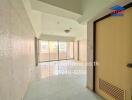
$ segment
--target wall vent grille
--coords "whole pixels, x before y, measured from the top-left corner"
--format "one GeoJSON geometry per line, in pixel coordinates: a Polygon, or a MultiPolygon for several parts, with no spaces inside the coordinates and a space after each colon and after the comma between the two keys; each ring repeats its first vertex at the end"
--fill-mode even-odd
{"type": "Polygon", "coordinates": [[[103,91],[108,95],[111,96],[116,100],[125,100],[125,91],[107,82],[101,79],[99,79],[99,88],[103,91]]]}

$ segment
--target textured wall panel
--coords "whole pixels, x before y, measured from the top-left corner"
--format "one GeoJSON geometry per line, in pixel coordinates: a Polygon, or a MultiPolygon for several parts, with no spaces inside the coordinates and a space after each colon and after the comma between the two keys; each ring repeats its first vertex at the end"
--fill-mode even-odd
{"type": "Polygon", "coordinates": [[[28,18],[24,8],[22,4],[21,0],[0,0],[0,100],[21,100],[24,95],[30,81],[31,77],[32,70],[33,70],[35,66],[34,53],[34,39],[33,34],[34,32],[28,18]]]}

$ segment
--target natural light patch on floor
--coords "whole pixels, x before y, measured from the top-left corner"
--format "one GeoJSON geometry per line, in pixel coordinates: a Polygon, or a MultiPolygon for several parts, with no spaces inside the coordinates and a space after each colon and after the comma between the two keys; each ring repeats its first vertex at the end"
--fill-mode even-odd
{"type": "Polygon", "coordinates": [[[39,64],[39,68],[38,66],[36,73],[37,71],[37,76],[38,74],[40,78],[46,78],[58,75],[85,75],[86,77],[86,65],[82,63],[76,62],[72,60],[64,60],[62,61],[47,62],[41,63],[39,64]]]}
{"type": "Polygon", "coordinates": [[[86,68],[85,64],[76,62],[72,60],[63,60],[65,61],[61,61],[49,62],[41,63],[37,69],[36,70],[36,78],[32,83],[30,86],[28,91],[26,95],[24,100],[103,100],[98,96],[96,95],[92,92],[86,88],[86,68]]]}

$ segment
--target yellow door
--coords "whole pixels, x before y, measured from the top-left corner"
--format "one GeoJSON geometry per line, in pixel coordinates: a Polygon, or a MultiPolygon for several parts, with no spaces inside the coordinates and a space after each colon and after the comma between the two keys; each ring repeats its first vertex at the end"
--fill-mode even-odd
{"type": "Polygon", "coordinates": [[[96,23],[96,67],[96,91],[99,95],[103,96],[106,100],[132,100],[132,68],[127,67],[128,62],[129,63],[132,63],[132,8],[127,8],[129,9],[125,10],[124,16],[117,17],[111,16],[100,21],[96,23]]]}

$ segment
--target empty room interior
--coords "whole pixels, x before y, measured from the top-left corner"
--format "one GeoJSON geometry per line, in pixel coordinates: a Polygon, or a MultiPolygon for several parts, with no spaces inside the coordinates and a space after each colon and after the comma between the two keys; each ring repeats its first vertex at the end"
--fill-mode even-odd
{"type": "Polygon", "coordinates": [[[132,0],[0,0],[0,100],[132,100],[132,27],[132,0]]]}

